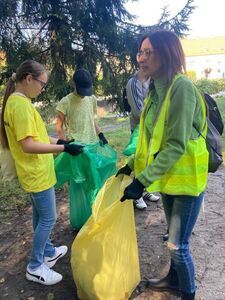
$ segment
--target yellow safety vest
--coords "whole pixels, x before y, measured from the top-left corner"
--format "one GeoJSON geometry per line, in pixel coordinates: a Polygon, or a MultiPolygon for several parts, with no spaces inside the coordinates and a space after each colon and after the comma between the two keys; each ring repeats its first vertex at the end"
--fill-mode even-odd
{"type": "MultiPolygon", "coordinates": [[[[205,142],[203,137],[200,136],[198,139],[189,140],[185,153],[180,158],[160,179],[152,183],[147,189],[150,192],[159,192],[171,195],[183,195],[198,196],[203,190],[204,192],[207,183],[208,169],[208,153],[205,142]]],[[[147,130],[144,125],[146,116],[151,103],[151,99],[147,102],[142,114],[140,121],[140,128],[138,141],[134,163],[134,172],[136,178],[146,167],[150,167],[155,157],[159,151],[163,150],[165,140],[164,136],[166,133],[166,123],[169,105],[170,105],[170,98],[171,90],[175,81],[182,75],[178,74],[174,79],[166,94],[166,96],[161,107],[156,121],[155,122],[152,137],[148,141],[148,135],[146,131],[147,130]]],[[[200,98],[204,117],[204,125],[206,121],[206,110],[203,98],[197,90],[197,92],[200,98]]],[[[206,136],[207,126],[204,126],[203,135],[204,137],[206,136]]]]}

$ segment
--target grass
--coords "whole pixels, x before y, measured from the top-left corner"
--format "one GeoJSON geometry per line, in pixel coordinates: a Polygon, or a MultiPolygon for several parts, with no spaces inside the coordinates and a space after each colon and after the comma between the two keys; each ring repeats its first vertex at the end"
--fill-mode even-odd
{"type": "Polygon", "coordinates": [[[130,131],[129,127],[124,127],[117,130],[115,130],[104,133],[110,145],[117,151],[118,155],[118,168],[122,166],[126,161],[127,159],[122,153],[125,147],[129,141],[130,135],[130,131]]]}
{"type": "Polygon", "coordinates": [[[122,126],[124,125],[125,127],[129,126],[128,123],[128,118],[119,118],[114,115],[116,114],[108,113],[106,116],[102,117],[98,117],[96,118],[97,124],[101,127],[99,128],[103,128],[110,125],[111,126],[122,126]]]}

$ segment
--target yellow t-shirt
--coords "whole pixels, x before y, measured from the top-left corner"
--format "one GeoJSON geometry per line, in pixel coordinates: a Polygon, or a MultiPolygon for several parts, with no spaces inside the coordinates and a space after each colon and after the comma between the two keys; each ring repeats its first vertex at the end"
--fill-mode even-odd
{"type": "Polygon", "coordinates": [[[29,136],[33,137],[33,140],[49,144],[50,143],[46,128],[40,115],[32,104],[30,99],[18,94],[12,93],[8,99],[6,104],[4,116],[4,122],[7,136],[11,153],[14,159],[18,178],[22,187],[29,192],[40,192],[52,187],[56,182],[54,167],[53,154],[35,154],[25,153],[22,149],[20,141],[29,136]]]}
{"type": "Polygon", "coordinates": [[[94,118],[96,113],[97,107],[97,98],[93,95],[82,98],[74,93],[70,93],[61,100],[57,105],[56,109],[64,114],[65,118],[66,136],[70,139],[74,138],[76,141],[87,144],[94,143],[98,141],[98,136],[97,138],[94,122],[94,118]]]}

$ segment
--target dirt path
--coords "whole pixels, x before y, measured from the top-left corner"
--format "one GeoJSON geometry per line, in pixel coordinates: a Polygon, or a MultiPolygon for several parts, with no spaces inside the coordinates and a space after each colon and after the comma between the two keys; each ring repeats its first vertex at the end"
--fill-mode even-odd
{"type": "MultiPolygon", "coordinates": [[[[48,287],[28,282],[25,278],[25,271],[31,244],[31,208],[27,207],[22,214],[17,215],[6,223],[0,224],[0,299],[20,300],[24,299],[33,300],[77,300],[76,289],[71,275],[70,264],[70,253],[59,262],[55,269],[64,275],[64,280],[56,286],[48,287]]],[[[225,221],[224,217],[225,213],[225,167],[222,167],[216,174],[210,175],[208,187],[205,199],[205,212],[201,214],[192,237],[192,251],[196,264],[197,268],[196,280],[198,289],[197,292],[197,299],[202,300],[225,300],[225,221]]],[[[135,211],[139,249],[140,262],[142,278],[147,277],[160,277],[166,274],[168,267],[169,258],[167,250],[162,241],[162,237],[166,230],[166,224],[161,202],[159,203],[150,203],[146,211],[135,211]]],[[[57,193],[58,215],[58,220],[53,233],[53,240],[57,245],[65,244],[70,248],[76,234],[70,230],[69,220],[68,197],[61,191],[57,193]]],[[[180,299],[167,293],[156,293],[149,290],[138,296],[134,294],[132,298],[137,300],[144,299],[154,300],[171,299],[180,299]]]]}

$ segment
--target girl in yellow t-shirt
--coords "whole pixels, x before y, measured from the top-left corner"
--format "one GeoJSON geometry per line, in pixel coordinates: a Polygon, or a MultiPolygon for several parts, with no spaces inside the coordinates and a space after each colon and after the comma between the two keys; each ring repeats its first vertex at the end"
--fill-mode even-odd
{"type": "Polygon", "coordinates": [[[3,147],[9,149],[15,162],[16,171],[20,183],[23,188],[30,193],[33,211],[33,227],[34,231],[31,257],[26,272],[26,279],[46,285],[52,285],[62,280],[62,275],[56,272],[51,269],[59,258],[65,255],[67,251],[67,246],[54,247],[49,238],[54,224],[56,220],[56,215],[55,192],[54,187],[56,180],[54,168],[53,153],[58,153],[64,151],[72,155],[76,155],[82,152],[82,146],[62,140],[55,139],[48,136],[43,120],[31,102],[31,99],[36,97],[44,90],[48,80],[48,75],[44,66],[37,62],[32,60],[25,60],[18,68],[15,74],[13,74],[8,83],[4,97],[1,118],[1,143],[3,147]]]}

